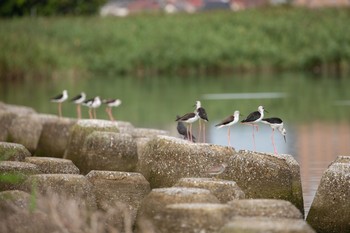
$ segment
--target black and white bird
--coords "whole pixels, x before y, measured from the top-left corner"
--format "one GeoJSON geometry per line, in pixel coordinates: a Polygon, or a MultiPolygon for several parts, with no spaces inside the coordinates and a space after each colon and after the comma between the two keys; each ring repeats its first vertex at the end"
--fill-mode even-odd
{"type": "MultiPolygon", "coordinates": [[[[196,137],[191,134],[192,135],[187,135],[187,129],[183,122],[179,121],[177,123],[177,129],[178,133],[184,137],[184,139],[194,142],[196,142],[196,137]]],[[[177,118],[181,117],[177,115],[177,118]]]]}
{"type": "Polygon", "coordinates": [[[81,93],[72,98],[71,101],[72,102],[75,104],[76,104],[77,110],[77,115],[78,119],[81,119],[81,105],[86,99],[86,94],[83,92],[81,92],[81,93]]]}
{"type": "Polygon", "coordinates": [[[68,94],[67,90],[62,90],[64,91],[60,94],[52,98],[51,97],[51,102],[55,102],[58,103],[58,111],[59,117],[62,117],[62,103],[68,99],[68,94]]]}
{"type": "Polygon", "coordinates": [[[196,111],[198,112],[199,118],[199,141],[201,137],[202,132],[203,134],[203,139],[202,139],[205,144],[206,133],[205,135],[205,122],[207,122],[209,121],[208,118],[206,111],[201,105],[201,103],[200,101],[196,101],[196,111]],[[204,121],[203,123],[201,122],[204,121]]]}
{"type": "Polygon", "coordinates": [[[272,133],[271,137],[272,143],[274,149],[274,153],[277,154],[278,154],[275,146],[274,139],[274,132],[276,128],[280,133],[281,133],[284,138],[284,139],[286,143],[286,135],[287,133],[285,128],[284,128],[282,119],[281,119],[277,117],[272,117],[270,118],[263,118],[261,121],[262,123],[267,124],[272,128],[272,133]]]}
{"type": "Polygon", "coordinates": [[[230,126],[234,125],[235,124],[239,121],[240,112],[237,110],[235,110],[233,115],[231,115],[226,118],[221,122],[219,124],[215,125],[218,128],[227,127],[228,129],[228,145],[231,146],[230,139],[230,126]]]}
{"type": "Polygon", "coordinates": [[[188,124],[187,129],[187,138],[189,138],[191,142],[192,141],[192,137],[189,136],[194,134],[192,134],[192,123],[193,123],[199,119],[198,111],[196,109],[194,112],[188,113],[180,117],[177,117],[176,120],[178,122],[183,122],[188,124]]]}
{"type": "Polygon", "coordinates": [[[114,119],[112,112],[112,107],[117,107],[121,105],[122,101],[119,99],[106,99],[102,101],[103,103],[107,105],[106,109],[107,115],[108,113],[109,118],[111,121],[115,121],[115,117],[114,119]]]}
{"type": "Polygon", "coordinates": [[[249,114],[246,119],[242,120],[241,123],[251,125],[253,126],[253,136],[254,150],[256,150],[255,141],[255,136],[254,131],[256,126],[256,130],[258,131],[258,126],[255,124],[261,121],[264,117],[264,111],[266,111],[263,106],[259,106],[258,109],[258,111],[255,111],[249,114]]]}
{"type": "Polygon", "coordinates": [[[102,103],[100,97],[98,96],[95,97],[87,100],[86,99],[83,103],[83,105],[87,106],[89,109],[89,115],[90,119],[91,119],[95,118],[94,119],[98,118],[96,116],[96,108],[100,107],[102,103]],[[93,110],[93,114],[92,112],[93,110]]]}

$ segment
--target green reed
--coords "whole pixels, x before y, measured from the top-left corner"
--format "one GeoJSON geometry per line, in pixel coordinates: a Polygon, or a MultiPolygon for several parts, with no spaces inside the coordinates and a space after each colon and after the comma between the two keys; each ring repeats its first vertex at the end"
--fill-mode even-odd
{"type": "Polygon", "coordinates": [[[188,75],[225,73],[235,71],[243,72],[248,71],[260,72],[286,70],[305,70],[320,73],[348,73],[350,58],[350,30],[347,30],[350,22],[350,9],[324,9],[312,10],[300,8],[264,8],[238,12],[218,11],[195,14],[178,14],[174,15],[154,14],[135,15],[124,18],[81,17],[41,18],[18,18],[0,21],[0,78],[42,78],[66,76],[80,76],[103,77],[107,75],[123,75],[184,74],[188,75]]]}

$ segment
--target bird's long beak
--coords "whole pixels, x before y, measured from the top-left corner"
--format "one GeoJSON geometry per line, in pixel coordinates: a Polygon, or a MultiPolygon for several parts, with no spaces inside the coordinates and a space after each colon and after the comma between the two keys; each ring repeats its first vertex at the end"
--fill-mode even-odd
{"type": "Polygon", "coordinates": [[[265,109],[263,110],[268,113],[270,113],[265,109]]]}
{"type": "Polygon", "coordinates": [[[241,114],[239,114],[239,116],[244,116],[241,114]]]}
{"type": "Polygon", "coordinates": [[[286,144],[286,136],[284,134],[284,138],[286,144]]]}

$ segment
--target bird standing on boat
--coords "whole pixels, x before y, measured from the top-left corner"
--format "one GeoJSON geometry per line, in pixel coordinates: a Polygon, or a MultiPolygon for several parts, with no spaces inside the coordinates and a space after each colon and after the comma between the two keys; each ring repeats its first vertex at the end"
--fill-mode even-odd
{"type": "Polygon", "coordinates": [[[281,119],[277,117],[272,117],[270,118],[263,118],[261,121],[262,123],[267,124],[272,128],[272,133],[271,137],[272,143],[274,149],[274,153],[277,154],[278,154],[275,146],[274,139],[274,132],[276,128],[283,136],[286,143],[286,135],[287,133],[285,128],[284,128],[282,119],[281,119]]]}
{"type": "Polygon", "coordinates": [[[214,126],[218,127],[216,128],[228,127],[228,146],[231,146],[230,139],[230,126],[234,125],[235,124],[239,121],[239,117],[240,113],[237,109],[232,116],[231,114],[230,116],[229,116],[220,123],[214,126]]]}
{"type": "Polygon", "coordinates": [[[58,103],[58,111],[59,117],[62,117],[62,103],[68,99],[68,94],[67,90],[62,90],[64,91],[60,94],[52,98],[51,97],[51,102],[55,102],[58,103]]]}
{"type": "Polygon", "coordinates": [[[112,113],[112,107],[117,107],[121,105],[122,101],[119,99],[105,99],[107,100],[103,100],[102,102],[107,105],[106,109],[107,115],[108,113],[109,118],[111,121],[115,121],[115,120],[112,113]]]}
{"type": "Polygon", "coordinates": [[[258,109],[258,111],[255,111],[249,114],[246,119],[241,121],[241,123],[251,125],[253,126],[253,136],[254,150],[256,150],[255,140],[255,136],[254,131],[256,126],[256,130],[258,131],[258,126],[254,123],[257,123],[261,121],[263,119],[264,115],[264,111],[266,111],[263,106],[259,106],[258,109]]]}
{"type": "Polygon", "coordinates": [[[81,104],[85,101],[86,97],[86,94],[83,92],[81,92],[81,93],[71,99],[71,102],[75,103],[77,108],[77,115],[78,119],[81,119],[81,104]]]}
{"type": "MultiPolygon", "coordinates": [[[[183,122],[179,121],[177,123],[177,129],[178,133],[184,137],[184,139],[194,142],[196,142],[196,137],[191,134],[192,135],[187,135],[187,129],[185,125],[184,126],[183,122]]],[[[181,117],[177,115],[176,117],[179,118],[181,117]]]]}
{"type": "Polygon", "coordinates": [[[202,106],[201,108],[201,103],[200,101],[196,101],[196,111],[198,112],[199,118],[199,139],[200,141],[202,130],[203,132],[203,139],[202,139],[205,144],[206,135],[205,132],[205,122],[207,122],[209,121],[208,118],[206,111],[202,106]],[[203,123],[201,122],[204,121],[203,123]]]}
{"type": "Polygon", "coordinates": [[[193,123],[199,119],[198,111],[196,109],[194,112],[188,113],[180,117],[177,117],[176,121],[179,122],[183,122],[188,124],[187,129],[187,138],[189,138],[192,143],[192,137],[189,136],[192,135],[192,123],[193,123]]]}

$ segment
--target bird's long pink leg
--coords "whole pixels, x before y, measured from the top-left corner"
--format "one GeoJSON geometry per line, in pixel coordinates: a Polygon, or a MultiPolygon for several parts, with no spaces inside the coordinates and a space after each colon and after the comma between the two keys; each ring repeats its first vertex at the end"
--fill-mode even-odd
{"type": "Polygon", "coordinates": [[[273,148],[274,148],[274,152],[277,156],[278,153],[275,146],[274,139],[274,129],[272,129],[272,136],[271,136],[273,148]]]}
{"type": "Polygon", "coordinates": [[[59,101],[58,106],[59,117],[62,117],[61,102],[60,103],[59,101]]]}
{"type": "Polygon", "coordinates": [[[110,108],[109,112],[110,110],[110,115],[111,121],[115,121],[114,116],[113,118],[112,108],[110,108]]]}
{"type": "Polygon", "coordinates": [[[92,119],[93,119],[92,113],[92,109],[90,107],[89,110],[89,118],[92,119]]]}
{"type": "Polygon", "coordinates": [[[199,131],[198,138],[198,142],[201,142],[201,136],[202,128],[201,121],[199,118],[199,131]]]}
{"type": "Polygon", "coordinates": [[[192,134],[193,136],[192,131],[192,122],[190,125],[190,132],[189,130],[190,134],[188,135],[189,137],[191,142],[193,142],[192,139],[192,134]]]}
{"type": "Polygon", "coordinates": [[[77,104],[77,115],[78,119],[81,119],[81,111],[80,104],[77,104]]]}
{"type": "Polygon", "coordinates": [[[205,122],[203,122],[203,140],[204,144],[206,141],[206,137],[205,126],[205,122]]]}
{"type": "Polygon", "coordinates": [[[230,127],[228,127],[228,144],[231,148],[230,137],[230,127]]]}
{"type": "Polygon", "coordinates": [[[255,137],[255,132],[254,134],[255,129],[255,125],[253,125],[253,139],[254,147],[254,151],[256,151],[255,137]]]}
{"type": "Polygon", "coordinates": [[[94,115],[94,119],[97,119],[96,113],[96,109],[94,107],[93,111],[94,115]]]}

